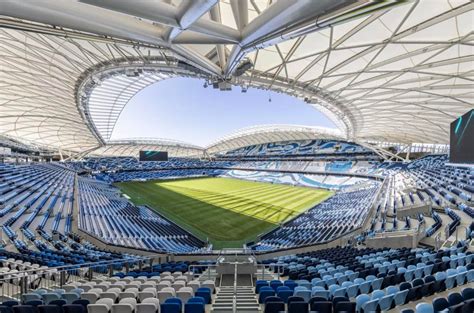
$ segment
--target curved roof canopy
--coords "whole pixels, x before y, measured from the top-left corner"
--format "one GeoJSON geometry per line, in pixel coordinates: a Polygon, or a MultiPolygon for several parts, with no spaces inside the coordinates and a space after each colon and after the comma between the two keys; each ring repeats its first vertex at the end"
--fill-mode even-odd
{"type": "Polygon", "coordinates": [[[210,154],[237,149],[243,147],[273,142],[296,141],[300,140],[323,139],[327,139],[344,140],[344,136],[340,130],[322,127],[313,127],[294,125],[261,125],[253,127],[245,128],[224,137],[213,143],[206,148],[206,152],[210,154]]]}
{"type": "Polygon", "coordinates": [[[166,78],[180,76],[202,77],[211,81],[226,80],[235,85],[276,90],[296,96],[326,113],[335,121],[346,139],[360,141],[449,143],[449,122],[473,108],[474,88],[474,2],[467,0],[369,1],[361,0],[275,0],[164,0],[134,1],[96,0],[46,0],[24,1],[7,0],[0,2],[0,133],[48,147],[80,152],[106,145],[120,112],[132,96],[147,85],[166,78]],[[248,60],[253,64],[245,71],[245,65],[248,60]]]}
{"type": "Polygon", "coordinates": [[[107,142],[107,144],[92,151],[87,155],[92,156],[112,156],[116,157],[123,156],[128,156],[139,157],[139,151],[167,151],[170,157],[201,157],[205,153],[203,148],[182,142],[163,139],[147,138],[129,138],[131,139],[112,140],[107,142]]]}

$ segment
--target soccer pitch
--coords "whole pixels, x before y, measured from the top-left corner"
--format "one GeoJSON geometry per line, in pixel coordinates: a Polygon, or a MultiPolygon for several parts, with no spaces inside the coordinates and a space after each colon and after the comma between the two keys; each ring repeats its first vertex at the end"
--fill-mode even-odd
{"type": "Polygon", "coordinates": [[[228,178],[195,178],[163,181],[133,182],[116,183],[122,192],[128,195],[135,204],[140,205],[147,204],[161,214],[197,236],[203,240],[209,239],[215,249],[241,247],[243,243],[254,240],[258,235],[266,232],[289,220],[331,196],[332,191],[302,187],[247,181],[228,178]]]}

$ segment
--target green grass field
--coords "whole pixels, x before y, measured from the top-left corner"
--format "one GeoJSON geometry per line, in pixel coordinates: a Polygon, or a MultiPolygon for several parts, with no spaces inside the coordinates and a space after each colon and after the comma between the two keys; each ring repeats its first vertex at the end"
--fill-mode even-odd
{"type": "Polygon", "coordinates": [[[122,192],[131,197],[131,201],[138,205],[147,204],[158,212],[194,234],[204,240],[209,239],[216,249],[235,247],[241,247],[243,243],[254,240],[257,236],[274,228],[280,224],[296,216],[331,196],[331,191],[308,188],[247,181],[227,178],[196,178],[178,180],[116,183],[122,192]]]}

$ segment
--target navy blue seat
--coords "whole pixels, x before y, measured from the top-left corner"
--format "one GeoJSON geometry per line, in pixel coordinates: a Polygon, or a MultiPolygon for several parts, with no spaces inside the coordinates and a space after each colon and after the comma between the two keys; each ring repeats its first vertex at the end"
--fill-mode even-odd
{"type": "Polygon", "coordinates": [[[456,293],[450,293],[448,296],[448,301],[450,306],[453,306],[458,304],[464,301],[463,297],[460,293],[454,292],[456,293]]]}
{"type": "Polygon", "coordinates": [[[433,307],[435,312],[439,312],[444,310],[448,308],[449,307],[449,303],[447,299],[446,298],[438,297],[440,298],[436,298],[432,301],[433,307]]]}
{"type": "Polygon", "coordinates": [[[198,288],[195,294],[196,297],[201,297],[205,300],[206,304],[210,304],[211,302],[211,292],[210,288],[206,288],[203,287],[199,288],[198,288]]]}
{"type": "Polygon", "coordinates": [[[30,300],[32,301],[28,301],[24,304],[26,305],[30,305],[36,307],[40,305],[43,305],[43,301],[41,300],[30,300]]]}
{"type": "Polygon", "coordinates": [[[62,308],[64,313],[87,313],[86,309],[80,304],[65,304],[67,305],[63,305],[62,308]]]}
{"type": "Polygon", "coordinates": [[[316,301],[310,302],[310,310],[311,312],[326,313],[331,313],[332,311],[333,306],[332,302],[328,301],[324,300],[326,301],[316,301]]]}
{"type": "Polygon", "coordinates": [[[38,307],[39,313],[63,313],[61,307],[57,305],[39,305],[38,307]]]}
{"type": "Polygon", "coordinates": [[[269,301],[265,303],[265,308],[264,313],[278,313],[282,311],[285,311],[285,304],[283,301],[273,302],[269,301]]]}
{"type": "Polygon", "coordinates": [[[13,307],[13,306],[21,304],[17,301],[11,300],[7,301],[6,301],[1,304],[4,306],[13,307]]]}
{"type": "Polygon", "coordinates": [[[11,307],[10,306],[0,305],[0,313],[13,313],[13,311],[11,307]]]}
{"type": "Polygon", "coordinates": [[[465,301],[469,300],[474,299],[474,288],[466,288],[461,291],[464,300],[465,301]]]}
{"type": "Polygon", "coordinates": [[[48,303],[50,305],[54,305],[61,306],[61,307],[66,304],[67,304],[66,300],[62,299],[57,299],[59,300],[54,300],[48,303]]]}
{"type": "Polygon", "coordinates": [[[12,307],[14,313],[36,313],[38,312],[36,307],[31,305],[18,305],[12,307]]]}
{"type": "Polygon", "coordinates": [[[185,313],[205,313],[205,305],[202,303],[186,303],[185,306],[185,313]]]}
{"type": "Polygon", "coordinates": [[[259,298],[259,303],[261,304],[265,303],[266,298],[271,297],[272,297],[276,294],[275,293],[272,288],[272,290],[267,290],[264,288],[263,287],[260,291],[259,298]]]}
{"type": "Polygon", "coordinates": [[[340,312],[351,313],[355,313],[356,311],[356,303],[354,302],[345,301],[341,301],[334,305],[334,312],[336,313],[340,312]]]}
{"type": "Polygon", "coordinates": [[[288,306],[288,313],[308,313],[308,303],[307,303],[303,301],[292,301],[288,306]]]}
{"type": "Polygon", "coordinates": [[[85,310],[87,313],[87,305],[90,304],[89,300],[85,299],[80,299],[73,301],[72,305],[73,304],[76,305],[82,305],[85,310]]]}
{"type": "Polygon", "coordinates": [[[181,313],[181,310],[179,304],[175,303],[164,303],[160,305],[161,311],[161,313],[181,313]]]}

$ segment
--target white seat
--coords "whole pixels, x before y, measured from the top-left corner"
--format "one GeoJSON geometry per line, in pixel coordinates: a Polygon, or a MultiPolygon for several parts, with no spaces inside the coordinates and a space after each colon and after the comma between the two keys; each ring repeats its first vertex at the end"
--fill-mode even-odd
{"type": "Polygon", "coordinates": [[[139,292],[138,297],[141,303],[144,299],[148,298],[152,298],[156,297],[157,293],[156,289],[153,289],[149,288],[143,291],[139,292]]]}
{"type": "Polygon", "coordinates": [[[161,282],[166,281],[174,282],[175,281],[175,277],[171,276],[165,276],[161,278],[161,282]]]}
{"type": "Polygon", "coordinates": [[[175,297],[176,294],[174,289],[169,287],[165,287],[161,292],[160,290],[157,294],[157,296],[161,303],[164,303],[168,298],[175,297]]]}
{"type": "Polygon", "coordinates": [[[103,299],[110,299],[114,301],[115,302],[119,296],[119,293],[107,291],[100,294],[100,298],[103,299]]]}
{"type": "Polygon", "coordinates": [[[187,285],[187,287],[191,287],[193,290],[193,292],[196,292],[199,287],[200,289],[200,282],[196,280],[194,281],[190,281],[187,285]]]}
{"type": "Polygon", "coordinates": [[[173,283],[172,288],[176,289],[174,290],[177,291],[181,289],[181,288],[186,286],[186,283],[183,281],[177,281],[173,283]]]}
{"type": "Polygon", "coordinates": [[[111,307],[114,303],[112,299],[101,299],[97,300],[96,304],[104,304],[108,306],[109,310],[110,310],[111,307]]]}
{"type": "Polygon", "coordinates": [[[120,304],[126,304],[124,303],[132,305],[133,309],[134,310],[137,304],[137,300],[133,298],[126,298],[119,301],[120,304]]]}
{"type": "Polygon", "coordinates": [[[127,303],[118,303],[120,304],[115,304],[112,306],[111,313],[131,313],[135,310],[134,309],[131,304],[127,303]]]}
{"type": "Polygon", "coordinates": [[[188,300],[193,297],[194,293],[191,287],[184,287],[182,288],[176,292],[176,297],[182,300],[183,303],[187,303],[188,300]]]}
{"type": "Polygon", "coordinates": [[[188,277],[186,276],[182,276],[184,275],[176,277],[175,282],[178,281],[183,281],[187,283],[188,281],[188,277]]]}
{"type": "Polygon", "coordinates": [[[151,303],[139,303],[141,304],[137,304],[137,305],[135,313],[160,313],[160,306],[156,306],[155,304],[151,303]]]}
{"type": "Polygon", "coordinates": [[[140,286],[140,290],[142,291],[147,288],[154,288],[155,290],[156,286],[156,283],[154,282],[149,282],[145,283],[141,285],[140,286]]]}
{"type": "Polygon", "coordinates": [[[158,291],[162,291],[161,290],[167,287],[170,287],[171,286],[171,282],[169,281],[162,281],[156,286],[156,290],[158,291]]]}
{"type": "Polygon", "coordinates": [[[204,281],[201,285],[201,287],[206,287],[211,289],[211,293],[214,293],[215,288],[215,284],[214,281],[211,280],[208,280],[204,281]]]}
{"type": "Polygon", "coordinates": [[[109,309],[107,305],[103,304],[90,304],[88,305],[87,306],[87,312],[90,313],[108,313],[109,311],[109,309]]]}
{"type": "Polygon", "coordinates": [[[176,271],[174,272],[173,272],[172,276],[176,278],[177,277],[182,276],[182,272],[176,271]]]}
{"type": "Polygon", "coordinates": [[[96,293],[83,292],[81,295],[81,299],[85,299],[89,301],[90,304],[95,304],[98,299],[99,299],[99,295],[96,293]]]}

